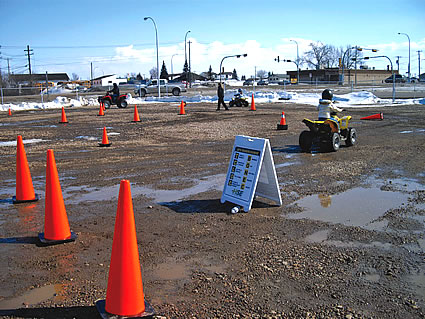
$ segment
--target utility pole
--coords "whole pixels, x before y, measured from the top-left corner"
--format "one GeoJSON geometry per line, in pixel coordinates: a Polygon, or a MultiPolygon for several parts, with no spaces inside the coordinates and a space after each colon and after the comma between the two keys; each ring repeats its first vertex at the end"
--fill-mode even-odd
{"type": "Polygon", "coordinates": [[[91,71],[90,75],[91,73],[90,77],[91,81],[90,79],[90,87],[94,86],[93,85],[93,67],[92,62],[90,63],[91,67],[90,73],[91,71]]]}
{"type": "Polygon", "coordinates": [[[189,47],[189,86],[191,89],[191,54],[190,52],[191,42],[190,40],[188,41],[189,47]]]}
{"type": "Polygon", "coordinates": [[[418,80],[420,77],[421,72],[420,61],[420,53],[423,51],[419,50],[417,51],[418,55],[418,80]]]}
{"type": "Polygon", "coordinates": [[[7,58],[8,68],[8,76],[10,79],[10,67],[9,58],[7,58]]]}
{"type": "Polygon", "coordinates": [[[30,76],[32,74],[31,71],[31,65],[30,56],[34,54],[32,53],[33,51],[34,50],[30,49],[29,45],[27,45],[27,49],[23,51],[26,52],[27,52],[28,60],[28,64],[29,72],[30,76]]]}

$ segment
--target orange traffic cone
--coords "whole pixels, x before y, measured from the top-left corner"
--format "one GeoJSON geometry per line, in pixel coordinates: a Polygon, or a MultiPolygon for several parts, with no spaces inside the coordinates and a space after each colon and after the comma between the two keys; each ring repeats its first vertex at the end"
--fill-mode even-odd
{"type": "Polygon", "coordinates": [[[254,98],[254,94],[252,94],[252,98],[250,111],[256,111],[255,103],[254,98]]]}
{"type": "Polygon", "coordinates": [[[178,115],[183,115],[187,114],[185,112],[185,107],[186,103],[183,101],[181,101],[181,103],[179,107],[180,107],[180,111],[178,115]]]}
{"type": "Polygon", "coordinates": [[[108,147],[113,143],[109,143],[108,136],[107,137],[106,127],[104,127],[103,130],[102,143],[98,143],[100,147],[108,147]]]}
{"type": "Polygon", "coordinates": [[[64,107],[62,107],[62,112],[61,121],[58,123],[68,123],[65,112],[64,107]]]}
{"type": "Polygon", "coordinates": [[[104,116],[105,115],[104,112],[104,108],[103,103],[100,103],[99,111],[98,116],[104,116]]]}
{"type": "Polygon", "coordinates": [[[9,106],[8,115],[8,116],[12,116],[11,108],[9,106]]]}
{"type": "Polygon", "coordinates": [[[44,244],[51,245],[68,242],[76,240],[77,236],[76,234],[70,231],[70,229],[64,203],[54,156],[53,150],[49,149],[47,152],[46,177],[45,202],[45,218],[44,233],[38,233],[39,240],[44,244]]]}
{"type": "Polygon", "coordinates": [[[288,125],[286,123],[285,113],[282,110],[281,121],[280,119],[280,124],[277,124],[277,130],[286,130],[288,129],[288,125]]]}
{"type": "Polygon", "coordinates": [[[133,122],[140,122],[139,114],[138,111],[137,106],[136,104],[134,110],[134,115],[132,123],[133,122]]]}
{"type": "Polygon", "coordinates": [[[16,196],[11,197],[14,204],[29,202],[33,202],[39,200],[39,195],[35,194],[34,190],[31,176],[23,143],[22,135],[17,136],[17,148],[16,171],[16,196]]]}
{"type": "Polygon", "coordinates": [[[146,317],[154,315],[154,311],[144,298],[143,286],[136,233],[136,231],[130,185],[129,180],[121,180],[119,193],[112,248],[106,295],[106,300],[96,300],[96,306],[102,318],[133,317],[146,317]]]}
{"type": "Polygon", "coordinates": [[[383,113],[381,113],[383,112],[372,115],[360,118],[362,119],[360,120],[383,120],[383,113]]]}

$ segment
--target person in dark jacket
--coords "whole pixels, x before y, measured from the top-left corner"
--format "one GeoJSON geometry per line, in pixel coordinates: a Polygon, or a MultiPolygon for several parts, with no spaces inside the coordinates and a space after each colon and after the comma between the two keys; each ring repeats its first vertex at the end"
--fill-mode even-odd
{"type": "Polygon", "coordinates": [[[224,101],[224,91],[223,84],[220,82],[218,86],[217,92],[218,100],[218,104],[217,111],[221,110],[220,109],[221,103],[224,106],[225,110],[229,110],[229,109],[226,105],[224,101]]]}
{"type": "Polygon", "coordinates": [[[118,85],[115,83],[113,83],[113,87],[112,90],[108,91],[108,93],[112,93],[112,100],[115,101],[116,101],[120,94],[118,85]]]}

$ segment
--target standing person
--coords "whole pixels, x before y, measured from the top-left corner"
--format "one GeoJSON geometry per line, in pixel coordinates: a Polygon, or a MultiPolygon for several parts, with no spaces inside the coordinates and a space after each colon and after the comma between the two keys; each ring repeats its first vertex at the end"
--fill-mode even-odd
{"type": "Polygon", "coordinates": [[[219,111],[220,109],[221,103],[224,106],[225,110],[229,110],[229,109],[226,105],[224,101],[224,91],[222,83],[220,82],[218,85],[217,93],[218,99],[218,106],[216,111],[219,111]]]}

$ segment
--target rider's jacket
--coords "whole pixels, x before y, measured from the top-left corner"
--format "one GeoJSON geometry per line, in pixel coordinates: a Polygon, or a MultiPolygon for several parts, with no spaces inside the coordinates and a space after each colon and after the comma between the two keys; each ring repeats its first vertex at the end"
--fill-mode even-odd
{"type": "Polygon", "coordinates": [[[327,119],[331,118],[331,113],[332,111],[336,112],[340,112],[343,110],[333,105],[331,100],[320,99],[319,101],[319,105],[317,106],[318,112],[318,118],[327,118],[327,119]]]}

